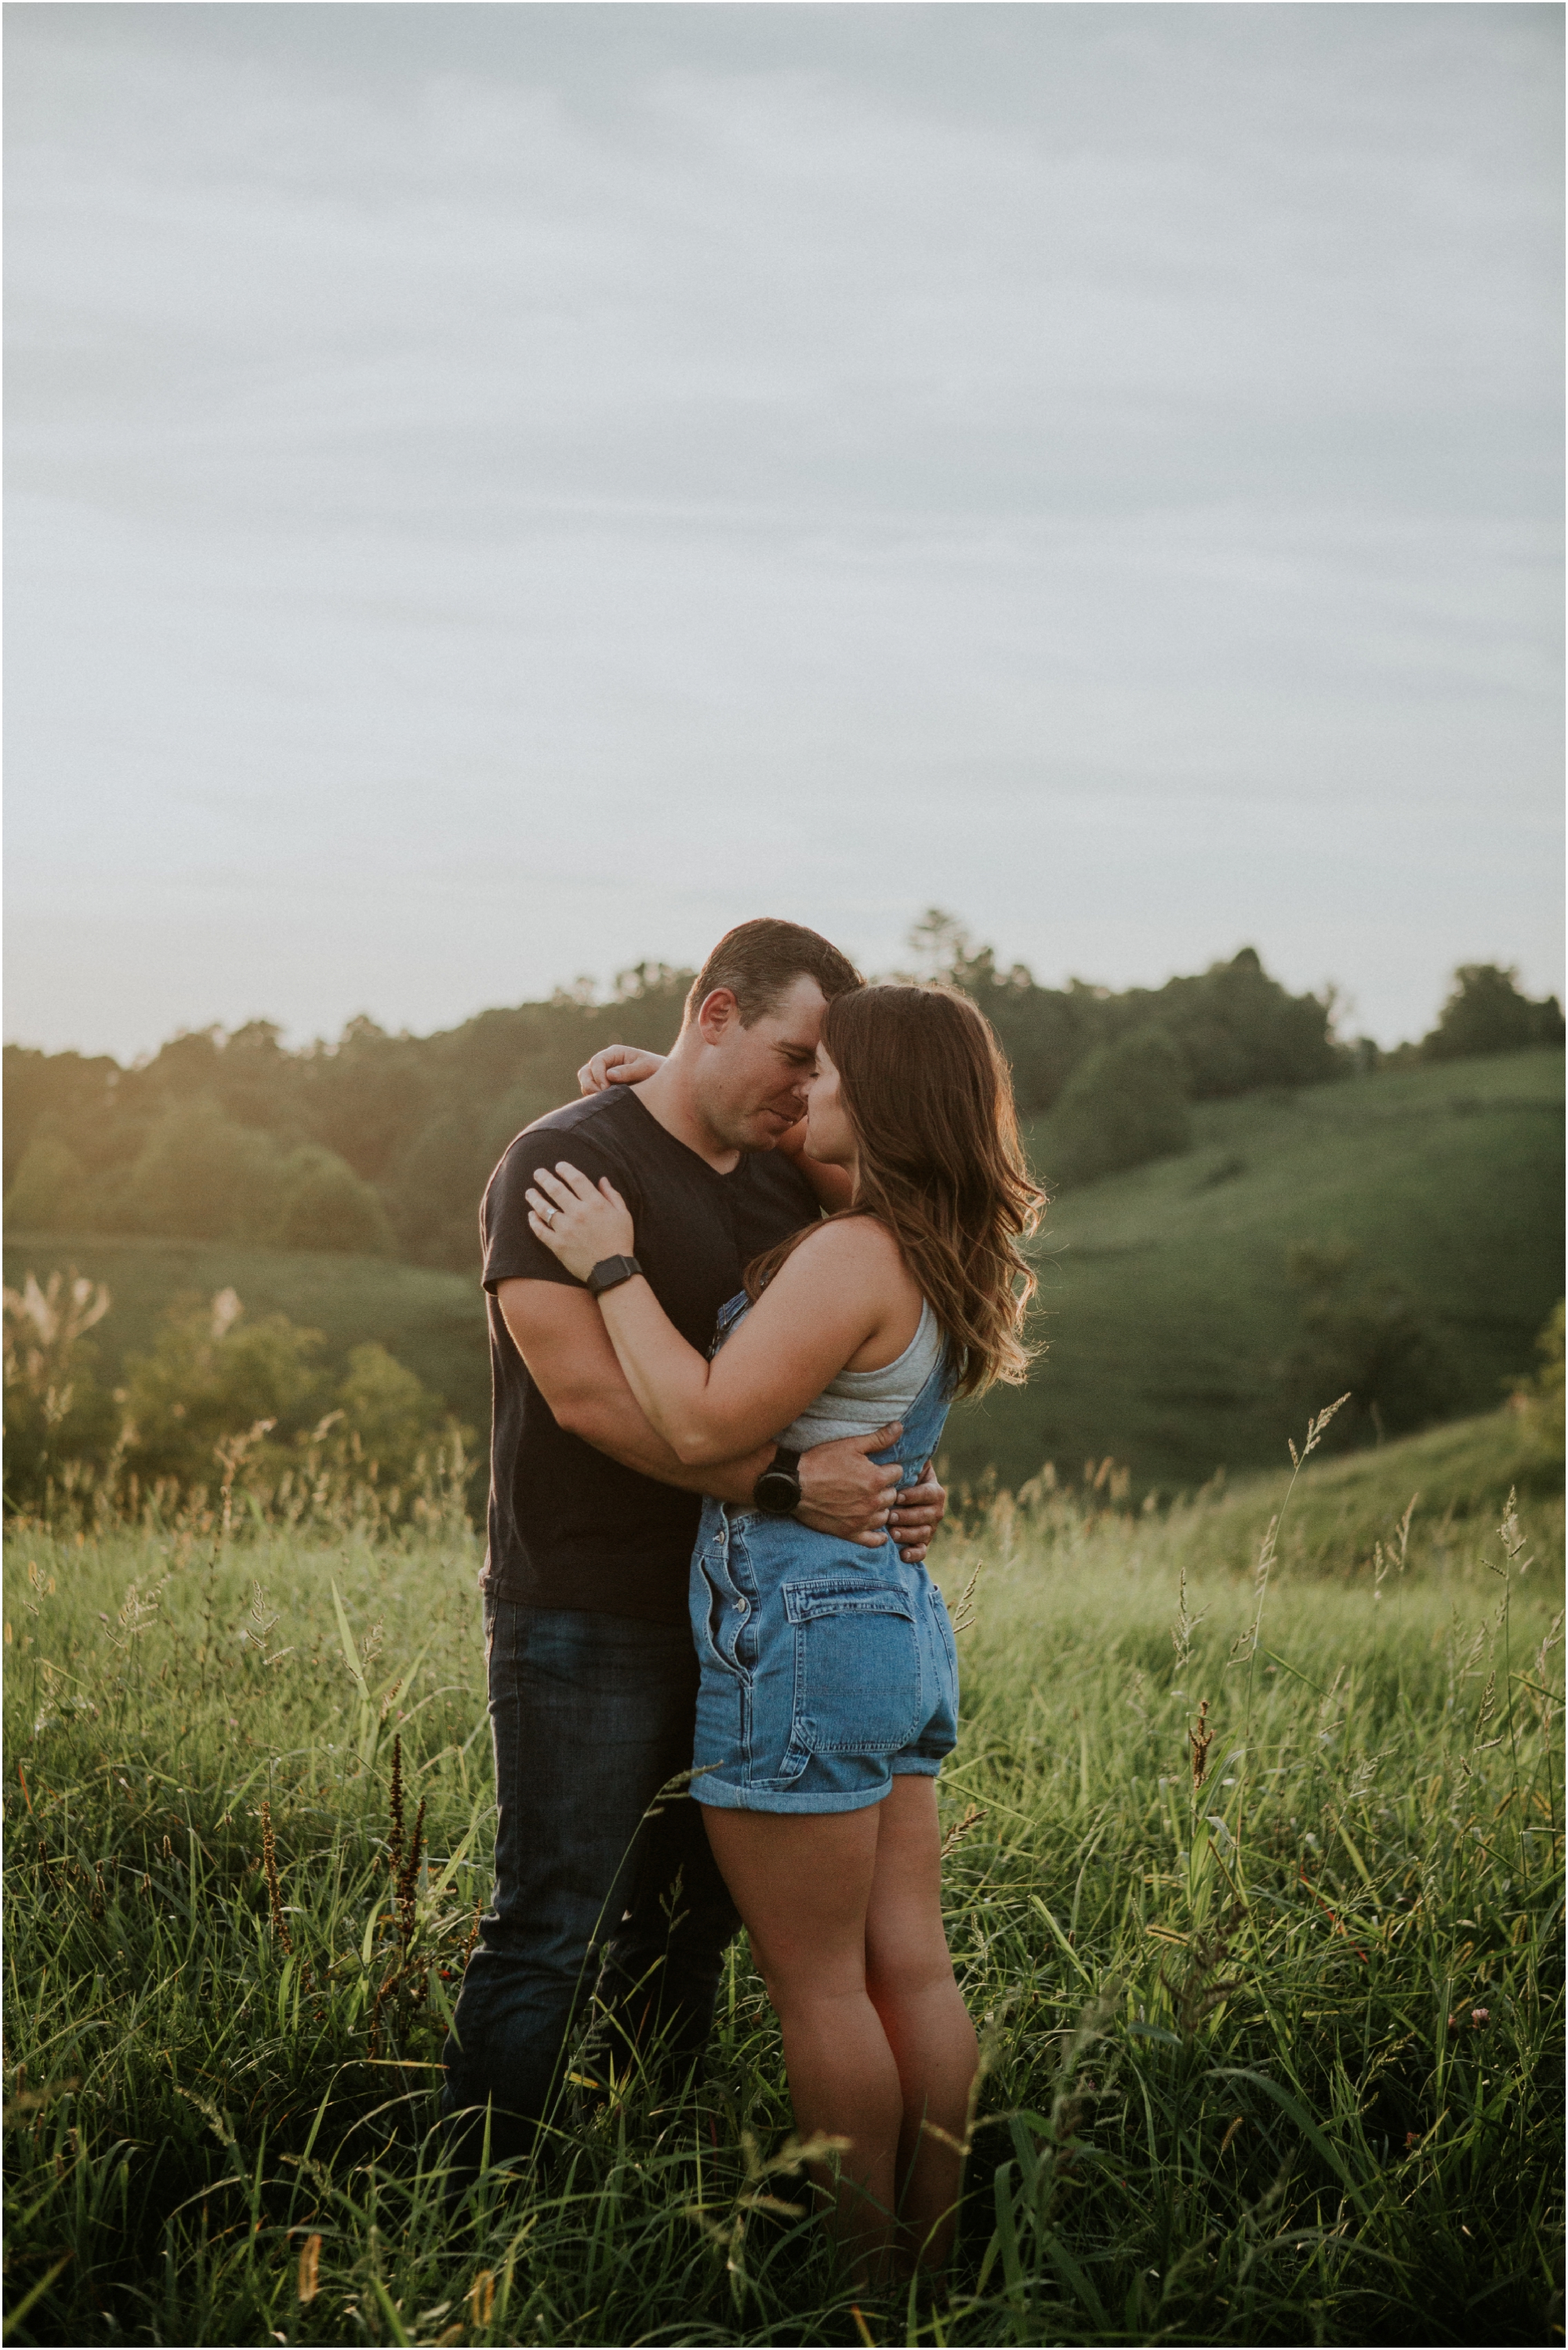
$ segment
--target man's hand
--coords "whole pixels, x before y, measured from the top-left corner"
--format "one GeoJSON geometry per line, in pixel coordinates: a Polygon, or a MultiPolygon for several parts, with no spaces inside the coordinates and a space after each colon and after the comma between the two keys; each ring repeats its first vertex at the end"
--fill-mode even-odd
{"type": "Polygon", "coordinates": [[[888,1520],[889,1537],[898,1543],[901,1558],[908,1564],[922,1564],[931,1541],[945,1513],[947,1492],[935,1477],[930,1461],[924,1464],[919,1482],[899,1492],[888,1520]]]}
{"type": "Polygon", "coordinates": [[[893,1447],[902,1431],[902,1423],[891,1423],[867,1437],[842,1440],[817,1447],[800,1457],[802,1502],[795,1518],[814,1530],[870,1548],[881,1547],[891,1537],[906,1564],[921,1564],[945,1511],[947,1496],[927,1461],[917,1483],[898,1492],[899,1463],[877,1464],[866,1456],[893,1447]]]}
{"type": "Polygon", "coordinates": [[[580,1094],[584,1096],[608,1089],[611,1086],[640,1083],[655,1075],[663,1065],[663,1056],[637,1047],[617,1045],[602,1049],[576,1072],[580,1094]]]}
{"type": "MultiPolygon", "coordinates": [[[[748,1506],[756,1479],[774,1455],[772,1443],[725,1467],[688,1468],[649,1427],[627,1385],[595,1301],[580,1289],[519,1278],[501,1283],[496,1297],[508,1330],[560,1425],[628,1467],[683,1490],[711,1492],[739,1507],[748,1506]]],[[[907,1563],[919,1564],[945,1510],[946,1495],[926,1463],[920,1482],[898,1497],[898,1465],[876,1465],[867,1455],[894,1446],[902,1431],[902,1423],[890,1423],[868,1436],[819,1446],[803,1454],[800,1464],[803,1501],[796,1518],[815,1530],[869,1549],[883,1547],[890,1532],[907,1563]]]]}
{"type": "Polygon", "coordinates": [[[803,1454],[798,1466],[803,1498],[794,1516],[813,1530],[869,1548],[882,1547],[901,1471],[899,1463],[877,1464],[867,1455],[896,1444],[903,1426],[896,1421],[863,1438],[847,1438],[815,1447],[803,1454]]]}

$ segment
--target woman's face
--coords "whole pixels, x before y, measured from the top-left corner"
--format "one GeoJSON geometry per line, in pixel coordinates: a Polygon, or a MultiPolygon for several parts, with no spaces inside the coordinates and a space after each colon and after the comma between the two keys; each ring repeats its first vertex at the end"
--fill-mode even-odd
{"type": "Polygon", "coordinates": [[[858,1155],[855,1134],[842,1102],[840,1075],[824,1046],[817,1046],[815,1073],[809,1082],[805,1149],[811,1158],[825,1163],[854,1169],[858,1155]]]}

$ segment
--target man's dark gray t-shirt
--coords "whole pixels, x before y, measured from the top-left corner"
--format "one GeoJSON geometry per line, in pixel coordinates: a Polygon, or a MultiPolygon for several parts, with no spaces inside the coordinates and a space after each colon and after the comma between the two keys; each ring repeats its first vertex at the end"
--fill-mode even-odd
{"type": "Polygon", "coordinates": [[[559,1426],[508,1333],[494,1292],[514,1277],[582,1286],[529,1231],[525,1194],[536,1167],[567,1159],[595,1182],[607,1174],[632,1210],[638,1259],[671,1322],[691,1344],[706,1352],[721,1306],[742,1288],[746,1263],[819,1215],[806,1178],[777,1153],[747,1153],[723,1176],[665,1129],[628,1087],[616,1087],[554,1111],[512,1143],[490,1179],[480,1212],[493,1379],[492,1474],[484,1586],[498,1596],[528,1605],[607,1612],[669,1623],[686,1622],[689,1565],[701,1512],[701,1498],[632,1471],[559,1426]]]}

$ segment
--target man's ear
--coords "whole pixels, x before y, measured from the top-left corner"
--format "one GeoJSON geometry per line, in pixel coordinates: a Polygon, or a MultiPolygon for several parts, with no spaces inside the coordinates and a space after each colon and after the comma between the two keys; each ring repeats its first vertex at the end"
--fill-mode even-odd
{"type": "Polygon", "coordinates": [[[732,991],[726,988],[715,988],[704,998],[698,1010],[696,1023],[705,1043],[717,1045],[739,1022],[739,1011],[737,1000],[732,991]]]}

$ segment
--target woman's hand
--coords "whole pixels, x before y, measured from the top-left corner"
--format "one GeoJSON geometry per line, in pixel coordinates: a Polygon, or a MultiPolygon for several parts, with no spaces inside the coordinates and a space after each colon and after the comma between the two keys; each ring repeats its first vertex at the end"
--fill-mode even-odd
{"type": "Polygon", "coordinates": [[[617,1044],[601,1050],[576,1072],[580,1094],[587,1096],[619,1085],[634,1085],[646,1081],[664,1066],[664,1056],[639,1048],[617,1044]]]}
{"type": "Polygon", "coordinates": [[[535,1186],[527,1189],[530,1230],[571,1273],[583,1281],[603,1259],[633,1253],[635,1235],[633,1219],[623,1199],[606,1176],[596,1188],[581,1171],[564,1160],[553,1170],[535,1169],[535,1186]]]}

